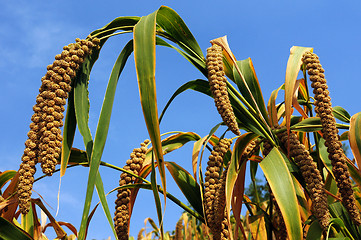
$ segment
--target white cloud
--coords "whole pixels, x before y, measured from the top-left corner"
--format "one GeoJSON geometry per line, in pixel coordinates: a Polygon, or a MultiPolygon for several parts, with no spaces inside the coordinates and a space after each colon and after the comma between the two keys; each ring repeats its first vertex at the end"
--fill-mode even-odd
{"type": "Polygon", "coordinates": [[[74,23],[67,20],[66,16],[62,15],[61,11],[55,12],[49,12],[47,8],[43,8],[35,2],[29,2],[25,1],[21,2],[7,1],[4,5],[2,11],[0,25],[0,37],[3,41],[2,48],[0,48],[0,53],[2,57],[0,60],[0,67],[5,67],[17,64],[31,68],[44,67],[45,70],[46,65],[50,64],[49,60],[54,61],[54,55],[61,51],[63,46],[74,40],[77,32],[81,32],[74,23]]]}

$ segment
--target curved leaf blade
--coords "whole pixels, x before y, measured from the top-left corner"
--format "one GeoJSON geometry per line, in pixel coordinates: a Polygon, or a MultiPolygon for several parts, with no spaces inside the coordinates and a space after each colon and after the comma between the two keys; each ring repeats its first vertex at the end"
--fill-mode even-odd
{"type": "Polygon", "coordinates": [[[351,117],[349,113],[343,108],[339,106],[336,106],[332,108],[332,110],[334,117],[344,122],[349,123],[350,123],[350,119],[351,117]]]}
{"type": "Polygon", "coordinates": [[[67,110],[64,124],[63,139],[61,153],[60,173],[60,177],[64,176],[71,153],[71,149],[72,147],[76,129],[76,118],[74,104],[74,91],[71,91],[69,95],[68,102],[67,110]]]}
{"type": "Polygon", "coordinates": [[[15,240],[13,239],[22,240],[32,240],[32,238],[23,230],[19,228],[5,219],[1,217],[0,218],[0,238],[6,240],[15,240]]]}
{"type": "MultiPolygon", "coordinates": [[[[104,209],[108,209],[106,201],[105,196],[102,196],[105,190],[101,191],[102,187],[101,179],[98,171],[109,128],[110,119],[113,105],[116,88],[120,75],[123,69],[128,58],[133,50],[133,40],[129,41],[120,54],[114,65],[108,84],[103,103],[98,123],[95,137],[94,142],[94,146],[90,155],[91,157],[86,196],[79,235],[78,239],[84,239],[85,237],[87,220],[89,212],[94,189],[94,185],[97,184],[98,192],[104,209]]],[[[110,214],[106,213],[106,215],[110,216],[110,214]]],[[[89,159],[89,153],[88,156],[89,159]]]]}
{"type": "Polygon", "coordinates": [[[203,215],[202,199],[201,196],[200,187],[190,173],[183,168],[177,164],[173,162],[165,162],[166,166],[180,189],[191,205],[200,215],[203,215]]]}
{"type": "Polygon", "coordinates": [[[286,155],[285,157],[277,148],[273,148],[273,149],[263,160],[260,164],[263,171],[277,202],[282,213],[290,240],[299,240],[303,239],[303,234],[300,214],[295,190],[291,176],[285,162],[286,155]]]}
{"type": "Polygon", "coordinates": [[[0,174],[0,189],[2,189],[2,188],[5,184],[6,183],[14,177],[17,172],[18,171],[12,170],[7,170],[1,173],[0,174]]]}
{"type": "Polygon", "coordinates": [[[231,205],[233,209],[233,214],[236,220],[237,229],[234,236],[238,236],[238,227],[241,221],[240,216],[241,212],[244,189],[245,177],[246,163],[248,159],[242,158],[242,155],[248,144],[255,139],[257,135],[250,133],[245,133],[238,138],[233,148],[229,168],[227,173],[225,194],[226,196],[226,206],[227,216],[230,221],[231,205]]]}
{"type": "Polygon", "coordinates": [[[251,58],[249,58],[244,60],[238,61],[236,63],[241,71],[245,81],[242,81],[236,71],[234,71],[235,79],[238,88],[242,94],[251,106],[255,109],[259,109],[261,114],[264,119],[268,119],[268,115],[266,109],[262,92],[259,83],[251,58]],[[247,91],[247,85],[248,87],[250,91],[247,91]]]}
{"type": "Polygon", "coordinates": [[[140,99],[145,121],[154,151],[156,160],[158,164],[159,170],[164,191],[166,191],[166,185],[165,170],[162,150],[158,116],[158,111],[156,97],[155,68],[156,60],[155,62],[156,30],[156,21],[157,11],[149,15],[142,17],[140,21],[134,26],[134,57],[140,95],[140,99]]]}
{"type": "Polygon", "coordinates": [[[189,54],[200,59],[204,59],[202,51],[196,40],[180,16],[172,9],[166,6],[161,6],[157,13],[157,24],[167,32],[176,42],[181,48],[189,54]]]}
{"type": "Polygon", "coordinates": [[[286,125],[288,130],[289,130],[292,111],[291,112],[292,106],[292,101],[296,82],[299,71],[302,64],[302,57],[305,52],[314,50],[312,48],[306,47],[293,46],[290,50],[290,55],[287,64],[285,82],[285,103],[286,121],[286,125]]]}
{"type": "Polygon", "coordinates": [[[349,141],[351,149],[359,167],[361,166],[361,112],[356,114],[351,117],[349,133],[348,135],[349,137],[349,141]]]}

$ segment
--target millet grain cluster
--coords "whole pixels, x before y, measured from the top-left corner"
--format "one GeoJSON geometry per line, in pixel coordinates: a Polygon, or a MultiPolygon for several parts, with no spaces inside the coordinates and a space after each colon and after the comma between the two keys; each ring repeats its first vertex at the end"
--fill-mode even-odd
{"type": "Polygon", "coordinates": [[[300,169],[303,178],[309,191],[309,195],[312,201],[313,214],[317,217],[322,228],[326,230],[329,223],[330,215],[328,210],[327,197],[324,188],[324,184],[320,173],[315,162],[313,160],[309,152],[302,143],[298,140],[297,135],[293,132],[291,130],[288,136],[287,131],[284,131],[277,134],[278,137],[286,149],[290,144],[290,149],[289,156],[293,158],[295,163],[300,169]]]}
{"type": "Polygon", "coordinates": [[[332,112],[332,106],[327,84],[324,73],[324,70],[321,65],[318,56],[315,54],[307,51],[303,56],[302,60],[308,72],[311,83],[312,81],[311,87],[313,87],[315,111],[321,120],[323,137],[325,140],[325,144],[333,167],[332,169],[342,200],[343,204],[349,213],[351,218],[356,225],[361,225],[360,213],[355,203],[355,198],[353,194],[352,185],[349,174],[345,155],[342,148],[342,144],[339,140],[338,130],[336,127],[336,122],[332,112]]]}
{"type": "Polygon", "coordinates": [[[175,238],[173,239],[178,240],[183,240],[183,219],[181,219],[183,218],[179,219],[176,225],[175,232],[175,238]]]}
{"type": "Polygon", "coordinates": [[[93,48],[97,47],[99,43],[99,39],[95,38],[91,40],[81,40],[77,38],[76,43],[72,43],[64,47],[62,53],[55,56],[55,61],[47,67],[47,73],[42,79],[42,84],[39,90],[39,93],[36,99],[36,103],[33,108],[34,113],[31,119],[30,130],[28,133],[28,138],[25,143],[25,148],[19,171],[19,183],[18,188],[19,206],[21,213],[25,214],[29,211],[32,187],[34,181],[35,167],[36,163],[41,163],[42,171],[48,175],[52,175],[61,152],[62,138],[60,127],[63,127],[63,113],[65,109],[66,100],[71,89],[71,82],[76,76],[77,71],[83,62],[85,57],[90,54],[93,48]]]}
{"type": "MultiPolygon", "coordinates": [[[[117,198],[115,202],[115,210],[116,208],[114,219],[114,226],[119,240],[128,240],[129,236],[128,231],[128,224],[130,217],[129,212],[129,208],[131,189],[120,189],[118,191],[117,198]]],[[[124,169],[138,175],[143,165],[146,155],[147,150],[146,146],[149,142],[149,140],[145,140],[142,144],[140,148],[135,148],[130,155],[130,159],[126,161],[126,166],[125,164],[124,169]]],[[[119,186],[123,186],[125,185],[134,183],[136,179],[135,177],[123,172],[120,176],[119,186]]]]}
{"type": "Polygon", "coordinates": [[[218,220],[224,218],[224,207],[222,212],[219,208],[222,206],[216,206],[216,202],[218,202],[216,197],[219,197],[216,192],[220,190],[220,172],[223,165],[223,158],[226,153],[230,147],[232,140],[228,139],[221,139],[214,147],[212,151],[208,161],[205,175],[205,180],[204,187],[205,185],[204,196],[204,204],[206,220],[209,227],[213,235],[213,240],[221,239],[222,225],[222,221],[218,220]]]}
{"type": "Polygon", "coordinates": [[[206,61],[208,72],[208,78],[212,94],[213,95],[216,107],[224,122],[235,135],[240,135],[240,133],[236,119],[228,96],[227,87],[227,81],[223,67],[223,60],[222,47],[214,43],[207,51],[206,61]]]}

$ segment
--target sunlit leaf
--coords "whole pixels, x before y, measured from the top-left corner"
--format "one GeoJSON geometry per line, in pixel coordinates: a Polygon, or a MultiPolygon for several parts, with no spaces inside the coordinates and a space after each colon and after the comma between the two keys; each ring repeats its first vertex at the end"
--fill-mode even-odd
{"type": "Polygon", "coordinates": [[[2,217],[0,217],[0,238],[6,240],[15,240],[13,239],[20,240],[32,240],[32,238],[23,230],[19,228],[13,224],[2,217]]]}
{"type": "Polygon", "coordinates": [[[246,163],[248,159],[242,158],[242,155],[248,144],[254,140],[258,136],[252,133],[245,133],[239,137],[234,145],[231,158],[231,161],[228,169],[226,181],[226,192],[225,190],[226,198],[226,206],[227,216],[230,221],[231,207],[233,205],[233,212],[238,225],[240,221],[240,215],[242,206],[240,203],[242,202],[244,190],[245,172],[246,163]],[[238,203],[238,205],[235,204],[238,203]]]}
{"type": "Polygon", "coordinates": [[[273,91],[272,92],[270,97],[268,103],[267,107],[270,120],[272,126],[278,125],[278,113],[276,104],[276,100],[278,95],[278,93],[284,86],[284,84],[277,89],[273,91]]]}
{"type": "Polygon", "coordinates": [[[65,119],[64,124],[63,139],[61,153],[61,162],[60,166],[61,166],[60,174],[61,178],[65,173],[71,153],[71,149],[72,147],[76,129],[76,120],[74,104],[74,91],[72,90],[69,95],[68,102],[67,110],[65,119]]]}
{"type": "Polygon", "coordinates": [[[264,159],[260,164],[263,171],[278,204],[285,222],[285,223],[289,238],[292,240],[303,239],[301,219],[298,207],[297,199],[295,189],[290,174],[286,165],[285,160],[286,156],[283,155],[277,148],[273,148],[273,149],[264,159]]]}
{"type": "Polygon", "coordinates": [[[321,240],[321,238],[323,234],[323,230],[318,221],[314,221],[310,226],[308,230],[306,240],[321,240]]]}
{"type": "Polygon", "coordinates": [[[335,118],[336,118],[344,122],[349,123],[350,123],[350,119],[351,117],[349,113],[343,108],[339,106],[334,106],[336,107],[332,107],[332,112],[335,118]]]}
{"type": "Polygon", "coordinates": [[[292,102],[293,107],[306,119],[309,117],[307,115],[300,105],[298,101],[298,96],[300,85],[302,85],[302,82],[304,82],[304,79],[298,79],[300,80],[296,80],[294,88],[294,92],[292,102]]]}
{"type": "Polygon", "coordinates": [[[163,110],[160,116],[159,122],[160,121],[161,121],[166,111],[170,105],[171,103],[175,98],[177,96],[183,92],[189,89],[197,91],[205,94],[211,97],[212,97],[209,84],[208,81],[198,79],[196,80],[190,81],[184,84],[176,90],[168,101],[163,110]]]}
{"type": "Polygon", "coordinates": [[[356,114],[351,117],[349,133],[348,135],[349,137],[349,141],[352,152],[356,160],[358,166],[360,167],[361,165],[361,112],[356,114]]]}
{"type": "Polygon", "coordinates": [[[292,112],[291,111],[292,105],[292,101],[294,93],[295,86],[298,74],[300,72],[300,68],[302,64],[302,57],[305,52],[314,50],[311,48],[293,46],[290,50],[290,55],[287,64],[285,82],[285,102],[286,124],[287,128],[289,131],[290,125],[290,121],[292,112]]]}
{"type": "Polygon", "coordinates": [[[203,210],[200,190],[200,186],[197,184],[196,180],[192,177],[190,173],[180,166],[173,162],[166,162],[166,166],[177,184],[179,188],[183,193],[192,207],[201,215],[203,215],[203,210]]]}
{"type": "Polygon", "coordinates": [[[268,119],[268,116],[265,105],[262,92],[259,83],[251,58],[243,60],[236,63],[241,71],[245,81],[242,81],[237,73],[238,72],[234,72],[235,78],[236,83],[240,91],[245,98],[255,110],[260,110],[260,114],[264,119],[268,119]],[[248,87],[250,91],[247,90],[247,86],[248,87]]]}
{"type": "MultiPolygon", "coordinates": [[[[115,94],[116,88],[118,81],[120,75],[123,69],[128,58],[133,50],[133,42],[129,41],[120,54],[118,58],[113,67],[112,73],[111,73],[104,99],[98,123],[95,137],[94,142],[94,146],[91,153],[88,157],[91,156],[90,166],[88,180],[86,195],[82,218],[81,226],[79,232],[79,239],[84,239],[85,230],[86,222],[90,208],[91,201],[93,194],[94,189],[94,185],[97,184],[98,194],[104,195],[104,190],[100,189],[102,186],[100,175],[99,176],[98,171],[106,140],[108,132],[112,110],[115,94]]],[[[110,224],[112,222],[110,214],[107,205],[106,201],[105,196],[101,196],[102,204],[103,205],[110,224]]],[[[89,150],[87,147],[87,153],[89,150]]]]}
{"type": "Polygon", "coordinates": [[[166,181],[164,163],[162,150],[158,116],[158,111],[156,97],[155,68],[156,30],[156,21],[157,11],[149,15],[142,17],[140,21],[136,25],[134,29],[134,56],[138,82],[141,104],[148,131],[152,144],[156,160],[157,161],[163,188],[166,192],[166,181]]]}
{"type": "Polygon", "coordinates": [[[33,199],[32,201],[42,209],[42,210],[47,216],[52,224],[54,229],[56,233],[58,238],[61,239],[66,236],[66,233],[59,224],[48,210],[44,205],[40,199],[33,199]]]}
{"type": "Polygon", "coordinates": [[[3,186],[10,180],[14,177],[17,172],[14,170],[7,170],[5,171],[0,173],[0,188],[1,190],[3,186]]]}
{"type": "Polygon", "coordinates": [[[166,6],[161,6],[158,11],[156,20],[158,25],[172,38],[171,40],[176,42],[181,48],[189,54],[194,56],[200,59],[204,59],[202,51],[196,40],[180,16],[172,9],[166,6]]]}

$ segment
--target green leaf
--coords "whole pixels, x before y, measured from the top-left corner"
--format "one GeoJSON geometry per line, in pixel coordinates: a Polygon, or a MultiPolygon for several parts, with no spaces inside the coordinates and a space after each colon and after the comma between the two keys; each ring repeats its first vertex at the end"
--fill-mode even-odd
{"type": "MultiPolygon", "coordinates": [[[[162,240],[164,235],[163,226],[163,218],[162,207],[158,191],[158,187],[156,179],[156,174],[154,156],[152,159],[151,167],[152,165],[151,178],[151,186],[153,193],[156,206],[156,207],[158,218],[160,228],[161,236],[162,236],[161,238],[162,240]]],[[[164,190],[164,197],[166,197],[166,193],[164,190]]]]}
{"type": "Polygon", "coordinates": [[[61,158],[61,162],[60,177],[64,176],[70,156],[76,129],[76,120],[74,104],[74,90],[72,90],[69,95],[68,102],[67,110],[64,125],[63,138],[62,147],[61,158]]]}
{"type": "Polygon", "coordinates": [[[174,49],[186,59],[194,65],[199,71],[203,73],[204,76],[207,76],[208,71],[206,67],[206,64],[204,59],[200,59],[188,54],[189,53],[184,52],[176,47],[166,42],[162,39],[158,37],[156,39],[156,44],[162,46],[168,47],[174,49]]]}
{"type": "Polygon", "coordinates": [[[17,172],[18,171],[12,170],[7,170],[1,173],[0,174],[0,189],[10,180],[14,177],[17,172]]]}
{"type": "Polygon", "coordinates": [[[107,39],[106,35],[107,36],[108,36],[117,30],[121,30],[125,31],[132,30],[135,24],[139,21],[140,17],[136,16],[133,16],[129,17],[120,17],[116,18],[112,21],[103,27],[94,31],[89,35],[94,36],[98,38],[103,38],[107,39]]]}
{"type": "Polygon", "coordinates": [[[204,59],[202,51],[196,40],[184,22],[178,14],[172,9],[166,6],[159,7],[157,14],[157,23],[160,27],[164,29],[167,34],[173,39],[169,39],[174,41],[185,51],[189,54],[200,59],[204,59]]]}
{"type": "Polygon", "coordinates": [[[263,171],[273,193],[278,204],[285,222],[286,227],[290,240],[303,239],[302,227],[298,204],[295,189],[289,172],[286,165],[285,160],[286,156],[283,155],[277,148],[273,148],[273,149],[263,160],[260,164],[263,171]]]}
{"type": "Polygon", "coordinates": [[[293,125],[290,129],[295,131],[306,132],[316,132],[322,130],[322,125],[319,117],[310,117],[306,119],[305,119],[300,122],[293,125]]]}
{"type": "Polygon", "coordinates": [[[163,188],[166,192],[166,182],[164,162],[163,158],[159,125],[158,116],[158,111],[156,97],[155,70],[155,55],[156,37],[155,33],[156,29],[156,19],[157,11],[149,15],[142,17],[140,21],[134,26],[134,52],[135,64],[137,75],[140,96],[140,100],[148,132],[151,140],[159,170],[163,188]]]}
{"type": "Polygon", "coordinates": [[[184,84],[176,90],[168,101],[163,110],[160,116],[159,121],[160,123],[166,111],[170,105],[171,103],[177,96],[185,91],[190,89],[193,90],[203,93],[211,97],[212,97],[208,81],[207,81],[199,79],[191,81],[190,81],[184,84]]]}
{"type": "MultiPolygon", "coordinates": [[[[79,239],[84,239],[85,234],[86,222],[89,212],[94,189],[95,182],[98,182],[98,187],[101,187],[101,179],[97,177],[100,163],[108,132],[113,103],[117,84],[120,75],[123,69],[128,58],[133,50],[133,43],[131,39],[127,44],[122,51],[114,65],[108,84],[99,118],[97,129],[94,141],[94,146],[92,149],[90,165],[87,188],[86,197],[83,212],[81,225],[79,233],[79,239]]],[[[102,201],[103,208],[107,206],[106,201],[104,202],[102,201]]],[[[98,192],[104,193],[104,191],[99,191],[101,189],[98,189],[98,192]]],[[[105,201],[105,196],[100,199],[105,201]]]]}
{"type": "Polygon", "coordinates": [[[329,205],[329,209],[331,214],[333,218],[337,218],[340,220],[336,220],[332,219],[335,224],[341,228],[346,228],[347,230],[348,235],[351,234],[354,239],[361,239],[361,235],[360,228],[355,225],[350,218],[348,213],[347,211],[342,204],[338,201],[334,203],[329,205]]]}
{"type": "Polygon", "coordinates": [[[179,188],[187,199],[192,207],[201,215],[203,215],[202,199],[201,196],[200,187],[190,173],[180,166],[173,162],[166,162],[166,166],[177,184],[179,188]]]}
{"type": "Polygon", "coordinates": [[[343,108],[339,106],[336,106],[332,108],[332,110],[334,117],[344,122],[349,123],[350,123],[350,119],[351,117],[349,113],[343,108]]]}
{"type": "Polygon", "coordinates": [[[286,125],[288,130],[290,126],[290,122],[292,111],[291,113],[294,91],[298,74],[300,70],[300,68],[302,64],[302,57],[305,52],[314,50],[311,48],[293,46],[290,50],[290,55],[287,64],[286,72],[285,85],[285,103],[286,125]]]}
{"type": "Polygon", "coordinates": [[[238,88],[242,94],[248,102],[255,109],[260,109],[260,114],[264,119],[268,119],[268,115],[266,109],[262,93],[253,65],[251,58],[248,59],[236,62],[244,78],[245,82],[241,80],[241,79],[237,71],[234,71],[235,79],[238,88]],[[250,91],[247,90],[248,87],[250,91]]]}
{"type": "Polygon", "coordinates": [[[236,220],[238,226],[241,220],[240,217],[242,206],[241,202],[242,202],[244,190],[245,176],[246,164],[248,159],[242,158],[242,155],[248,144],[254,140],[258,136],[252,133],[245,133],[239,137],[234,145],[233,149],[226,179],[226,187],[225,191],[226,197],[226,206],[227,216],[230,220],[231,206],[232,204],[233,208],[233,213],[236,220]]]}
{"type": "Polygon", "coordinates": [[[1,217],[0,218],[0,238],[4,240],[12,240],[16,239],[17,240],[32,240],[32,238],[23,230],[19,228],[13,224],[9,222],[5,219],[1,217]]]}
{"type": "Polygon", "coordinates": [[[314,221],[310,226],[308,230],[306,240],[321,240],[321,238],[323,234],[323,230],[318,221],[314,221]]]}
{"type": "Polygon", "coordinates": [[[349,141],[352,152],[356,160],[358,166],[360,167],[361,165],[361,112],[359,112],[351,117],[349,132],[348,137],[349,135],[349,141]]]}

